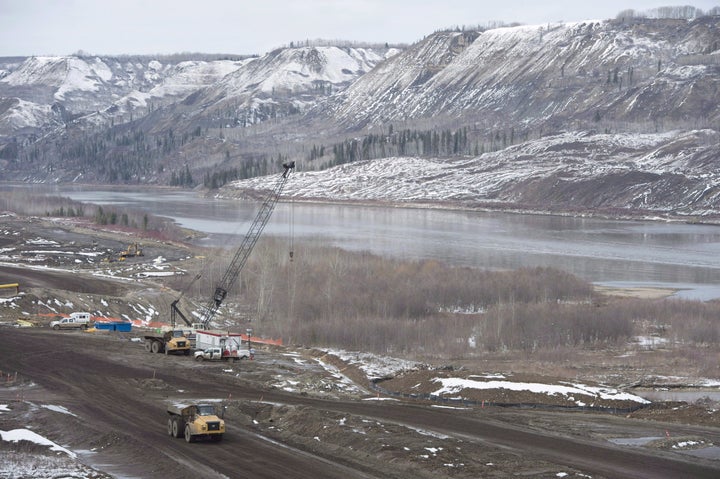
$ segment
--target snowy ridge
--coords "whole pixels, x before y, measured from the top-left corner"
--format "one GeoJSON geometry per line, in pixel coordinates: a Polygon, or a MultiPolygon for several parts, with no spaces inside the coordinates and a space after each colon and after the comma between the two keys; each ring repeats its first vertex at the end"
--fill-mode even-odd
{"type": "Polygon", "coordinates": [[[116,117],[121,123],[124,116],[138,109],[147,109],[149,102],[153,101],[160,105],[183,97],[196,90],[216,83],[225,76],[241,67],[244,62],[227,60],[165,63],[150,57],[115,58],[63,56],[59,57],[31,57],[19,64],[5,64],[8,73],[0,78],[0,96],[17,101],[12,111],[0,107],[0,138],[24,128],[31,128],[41,131],[79,117],[85,117],[91,125],[103,124],[116,117]],[[97,112],[105,112],[106,117],[98,118],[97,112]]]}
{"type": "MultiPolygon", "coordinates": [[[[685,132],[673,132],[654,134],[592,134],[585,132],[572,132],[539,139],[476,157],[444,159],[430,158],[387,158],[357,162],[317,172],[297,172],[286,185],[285,195],[289,197],[333,201],[388,201],[402,203],[443,203],[502,202],[542,206],[571,206],[573,199],[567,192],[584,183],[583,191],[576,193],[591,196],[597,192],[596,206],[608,208],[644,208],[688,214],[720,213],[720,201],[717,194],[720,177],[714,162],[720,135],[712,130],[685,132]],[[683,185],[674,194],[665,188],[669,180],[683,185]],[[613,188],[613,195],[597,193],[613,188]],[[625,176],[631,179],[620,182],[625,176]]],[[[239,196],[243,190],[269,189],[275,180],[273,176],[234,182],[222,191],[221,196],[239,196]]]]}
{"type": "Polygon", "coordinates": [[[698,84],[707,92],[718,90],[718,50],[707,53],[715,44],[711,37],[718,32],[717,21],[708,19],[702,22],[660,20],[628,25],[613,21],[595,21],[501,28],[475,33],[442,32],[434,34],[361,79],[341,95],[340,101],[328,106],[328,110],[348,123],[381,125],[388,121],[427,118],[439,115],[475,115],[480,125],[520,129],[553,120],[565,122],[570,118],[587,121],[595,114],[634,121],[658,119],[658,112],[677,119],[682,115],[697,116],[699,108],[717,117],[710,104],[703,104],[698,84]],[[652,108],[662,94],[664,96],[660,111],[652,108]]]}
{"type": "Polygon", "coordinates": [[[228,116],[227,111],[232,112],[232,117],[226,121],[227,126],[245,126],[261,122],[270,118],[286,116],[293,112],[310,110],[322,99],[338,90],[343,89],[380,63],[387,57],[397,53],[397,49],[378,49],[328,46],[324,47],[307,47],[276,49],[261,57],[253,59],[215,85],[200,92],[193,99],[193,105],[204,105],[203,111],[195,112],[199,121],[228,116]]]}

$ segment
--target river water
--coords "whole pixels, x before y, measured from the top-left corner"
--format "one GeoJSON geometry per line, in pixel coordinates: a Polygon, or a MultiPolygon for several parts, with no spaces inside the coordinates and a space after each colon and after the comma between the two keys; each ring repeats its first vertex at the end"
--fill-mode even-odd
{"type": "MultiPolygon", "coordinates": [[[[720,298],[720,226],[644,221],[621,221],[553,216],[323,204],[293,203],[278,203],[263,235],[294,237],[296,241],[311,238],[349,250],[368,251],[381,255],[407,259],[435,259],[455,265],[499,269],[533,266],[550,266],[562,269],[595,283],[613,286],[640,286],[677,288],[679,297],[705,300],[720,298]]],[[[115,205],[172,218],[180,225],[208,234],[201,244],[234,246],[239,244],[258,210],[259,203],[198,197],[194,192],[146,190],[120,191],[60,186],[50,192],[81,201],[104,205],[115,205]]]]}

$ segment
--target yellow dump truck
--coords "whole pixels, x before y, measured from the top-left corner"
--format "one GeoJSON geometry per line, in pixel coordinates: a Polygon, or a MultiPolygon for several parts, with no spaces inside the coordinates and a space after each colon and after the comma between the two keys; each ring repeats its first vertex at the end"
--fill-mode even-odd
{"type": "Polygon", "coordinates": [[[169,436],[179,438],[183,436],[188,443],[203,439],[208,439],[215,442],[221,441],[225,432],[225,423],[222,412],[219,416],[216,407],[212,404],[202,403],[192,403],[188,404],[173,404],[167,407],[168,416],[167,429],[169,436]]]}
{"type": "Polygon", "coordinates": [[[170,330],[166,331],[147,333],[143,336],[144,338],[145,349],[149,352],[155,353],[176,354],[180,354],[189,355],[191,351],[191,342],[187,337],[185,331],[181,330],[170,330]]]}

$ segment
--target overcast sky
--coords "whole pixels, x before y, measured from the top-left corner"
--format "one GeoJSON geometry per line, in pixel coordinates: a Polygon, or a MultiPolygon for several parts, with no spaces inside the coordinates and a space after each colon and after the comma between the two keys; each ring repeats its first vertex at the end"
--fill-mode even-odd
{"type": "Polygon", "coordinates": [[[457,26],[485,24],[495,21],[541,24],[548,22],[614,18],[618,12],[627,9],[642,11],[662,6],[690,4],[705,11],[720,4],[720,0],[671,1],[633,0],[608,0],[593,2],[573,0],[317,0],[0,0],[0,56],[65,55],[81,51],[92,54],[163,54],[187,52],[249,54],[263,54],[277,47],[308,39],[350,40],[367,42],[412,43],[440,29],[457,26]]]}

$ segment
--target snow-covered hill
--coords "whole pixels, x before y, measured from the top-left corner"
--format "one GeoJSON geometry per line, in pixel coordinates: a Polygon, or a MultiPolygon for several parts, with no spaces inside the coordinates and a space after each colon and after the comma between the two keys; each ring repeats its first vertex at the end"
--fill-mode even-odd
{"type": "Polygon", "coordinates": [[[327,105],[328,115],[347,124],[376,125],[412,120],[425,123],[438,117],[461,118],[479,128],[492,130],[513,128],[516,132],[575,128],[577,123],[624,128],[627,123],[671,124],[690,120],[715,125],[720,117],[717,98],[720,94],[720,30],[717,17],[708,17],[691,22],[684,20],[600,21],[500,28],[475,33],[443,32],[434,34],[363,77],[341,94],[339,100],[327,105]]]}
{"type": "Polygon", "coordinates": [[[112,58],[66,56],[62,57],[31,57],[19,64],[11,65],[0,80],[0,96],[5,99],[5,109],[0,105],[0,139],[27,131],[39,133],[77,119],[103,113],[108,121],[113,118],[119,123],[128,120],[133,113],[139,116],[153,103],[158,106],[175,101],[200,88],[214,84],[225,76],[241,67],[245,60],[183,61],[165,62],[149,57],[112,58]]]}
{"type": "MultiPolygon", "coordinates": [[[[283,193],[290,198],[324,201],[389,202],[410,206],[513,207],[536,211],[577,211],[590,210],[629,215],[636,213],[710,220],[720,214],[720,172],[717,167],[720,134],[712,130],[651,134],[590,134],[586,132],[564,133],[520,144],[499,152],[488,153],[475,157],[447,159],[404,157],[361,161],[321,171],[297,172],[287,184],[283,193]]],[[[220,196],[239,197],[250,191],[271,189],[276,180],[275,175],[234,182],[221,191],[220,196]]]]}
{"type": "Polygon", "coordinates": [[[302,47],[278,49],[248,62],[242,67],[207,89],[200,91],[187,104],[191,106],[202,106],[199,118],[224,121],[227,127],[243,127],[270,119],[306,111],[312,107],[321,99],[345,88],[385,59],[399,53],[396,48],[365,48],[326,46],[304,46],[302,47]]]}
{"type": "MultiPolygon", "coordinates": [[[[301,173],[287,191],[296,197],[408,202],[492,203],[539,210],[643,209],[656,212],[719,215],[715,187],[720,149],[720,17],[709,15],[690,19],[630,18],[433,33],[407,48],[305,45],[279,49],[260,57],[229,59],[190,59],[73,57],[0,60],[0,180],[114,182],[176,184],[182,174],[183,186],[224,184],[234,178],[265,174],[279,158],[296,160],[301,173]]],[[[263,184],[264,178],[236,184],[240,189],[263,184]]],[[[221,194],[237,194],[227,187],[221,194]]]]}

